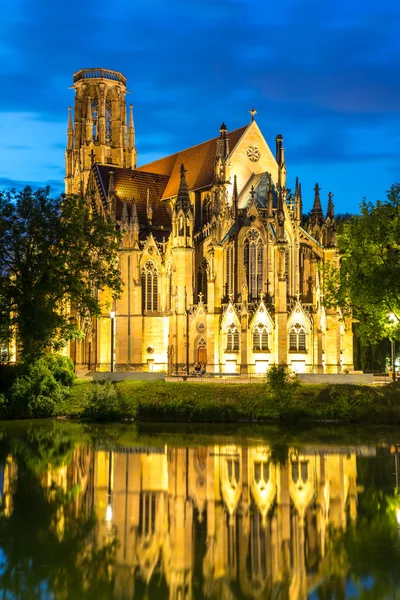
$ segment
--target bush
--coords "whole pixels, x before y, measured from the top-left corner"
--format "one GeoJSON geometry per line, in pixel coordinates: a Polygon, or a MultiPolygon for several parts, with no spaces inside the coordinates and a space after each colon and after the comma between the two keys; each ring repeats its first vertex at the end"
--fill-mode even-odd
{"type": "Polygon", "coordinates": [[[46,354],[43,358],[53,375],[56,381],[60,382],[63,386],[71,386],[75,379],[76,379],[74,363],[69,357],[62,356],[57,354],[46,354]]]}
{"type": "Polygon", "coordinates": [[[115,385],[107,380],[105,382],[93,383],[85,394],[85,400],[86,406],[83,411],[82,416],[87,419],[93,421],[116,421],[125,418],[135,418],[137,411],[136,403],[130,401],[119,396],[115,385]]]}
{"type": "Polygon", "coordinates": [[[49,417],[57,414],[57,410],[59,405],[68,393],[66,388],[58,381],[55,378],[49,367],[45,358],[41,358],[27,367],[25,374],[16,378],[8,393],[7,416],[11,418],[36,418],[49,417]]]}
{"type": "Polygon", "coordinates": [[[272,365],[268,370],[266,376],[267,384],[274,392],[278,392],[286,388],[293,388],[297,386],[299,382],[297,376],[294,374],[290,373],[287,364],[283,363],[278,364],[280,365],[272,365]]]}
{"type": "Polygon", "coordinates": [[[18,376],[23,373],[23,369],[22,365],[0,364],[0,393],[6,394],[18,376]]]}

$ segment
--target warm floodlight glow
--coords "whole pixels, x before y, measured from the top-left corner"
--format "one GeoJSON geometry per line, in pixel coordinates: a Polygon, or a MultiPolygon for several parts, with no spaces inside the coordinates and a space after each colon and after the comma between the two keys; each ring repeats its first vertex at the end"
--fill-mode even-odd
{"type": "Polygon", "coordinates": [[[397,510],[396,519],[397,517],[397,522],[400,526],[400,506],[397,510]]]}
{"type": "Polygon", "coordinates": [[[392,312],[389,315],[389,321],[392,323],[396,323],[398,320],[396,315],[392,312]]]}
{"type": "Polygon", "coordinates": [[[110,318],[113,319],[115,318],[115,311],[110,311],[110,318]]]}
{"type": "Polygon", "coordinates": [[[113,515],[111,503],[107,505],[106,513],[106,517],[105,517],[107,522],[111,522],[112,520],[113,515]]]}

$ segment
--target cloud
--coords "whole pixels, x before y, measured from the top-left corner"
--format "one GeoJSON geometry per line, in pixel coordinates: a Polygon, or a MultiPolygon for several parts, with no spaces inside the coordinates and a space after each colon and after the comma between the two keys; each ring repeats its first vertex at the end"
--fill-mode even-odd
{"type": "Polygon", "coordinates": [[[64,145],[68,105],[73,104],[72,73],[84,67],[102,66],[121,71],[128,77],[129,99],[134,105],[140,164],[216,136],[222,120],[232,129],[249,122],[248,110],[254,105],[258,111],[257,120],[271,146],[278,131],[285,135],[289,174],[318,171],[324,178],[333,177],[332,185],[347,202],[367,191],[377,196],[398,167],[400,82],[396,75],[400,57],[400,5],[394,0],[364,0],[363,6],[343,0],[328,4],[317,0],[282,0],[278,3],[253,0],[206,0],[189,2],[182,0],[118,0],[111,9],[109,4],[90,1],[83,3],[73,0],[66,6],[45,0],[35,3],[16,0],[2,9],[2,38],[0,44],[0,70],[4,83],[0,103],[0,166],[0,175],[11,180],[47,181],[53,178],[58,164],[61,183],[64,172],[64,145]],[[375,164],[379,176],[369,176],[375,164]],[[14,115],[7,124],[8,115],[14,115]]]}

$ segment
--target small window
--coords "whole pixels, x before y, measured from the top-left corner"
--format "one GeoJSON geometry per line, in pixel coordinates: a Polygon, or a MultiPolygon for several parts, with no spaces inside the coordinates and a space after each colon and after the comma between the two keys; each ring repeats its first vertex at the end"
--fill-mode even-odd
{"type": "Polygon", "coordinates": [[[292,479],[295,484],[297,483],[299,476],[299,464],[296,460],[296,462],[292,462],[292,479]]]}
{"type": "Polygon", "coordinates": [[[255,328],[253,332],[253,352],[262,351],[269,351],[268,338],[268,331],[265,325],[259,323],[255,328]]]}
{"type": "Polygon", "coordinates": [[[306,483],[308,479],[308,461],[302,461],[301,464],[301,478],[304,484],[305,483],[306,483]]]}
{"type": "Polygon", "coordinates": [[[238,328],[234,325],[232,325],[228,328],[227,333],[227,344],[226,351],[229,352],[235,352],[239,351],[239,333],[238,328]]]}
{"type": "Polygon", "coordinates": [[[295,352],[295,351],[302,352],[306,352],[306,333],[304,327],[297,323],[291,328],[289,335],[289,350],[295,352]]]}

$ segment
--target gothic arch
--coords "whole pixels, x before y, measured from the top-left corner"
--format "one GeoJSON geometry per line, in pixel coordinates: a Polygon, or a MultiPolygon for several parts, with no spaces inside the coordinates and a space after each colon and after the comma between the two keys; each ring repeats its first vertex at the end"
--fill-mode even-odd
{"type": "Polygon", "coordinates": [[[159,271],[155,262],[151,260],[147,260],[143,265],[141,269],[142,305],[142,313],[151,312],[155,312],[159,310],[159,271]]]}
{"type": "Polygon", "coordinates": [[[256,301],[263,290],[264,280],[264,271],[265,259],[264,255],[265,241],[264,237],[258,228],[251,226],[247,230],[243,237],[242,243],[243,249],[243,262],[246,282],[248,289],[248,297],[250,301],[256,301]]]}

